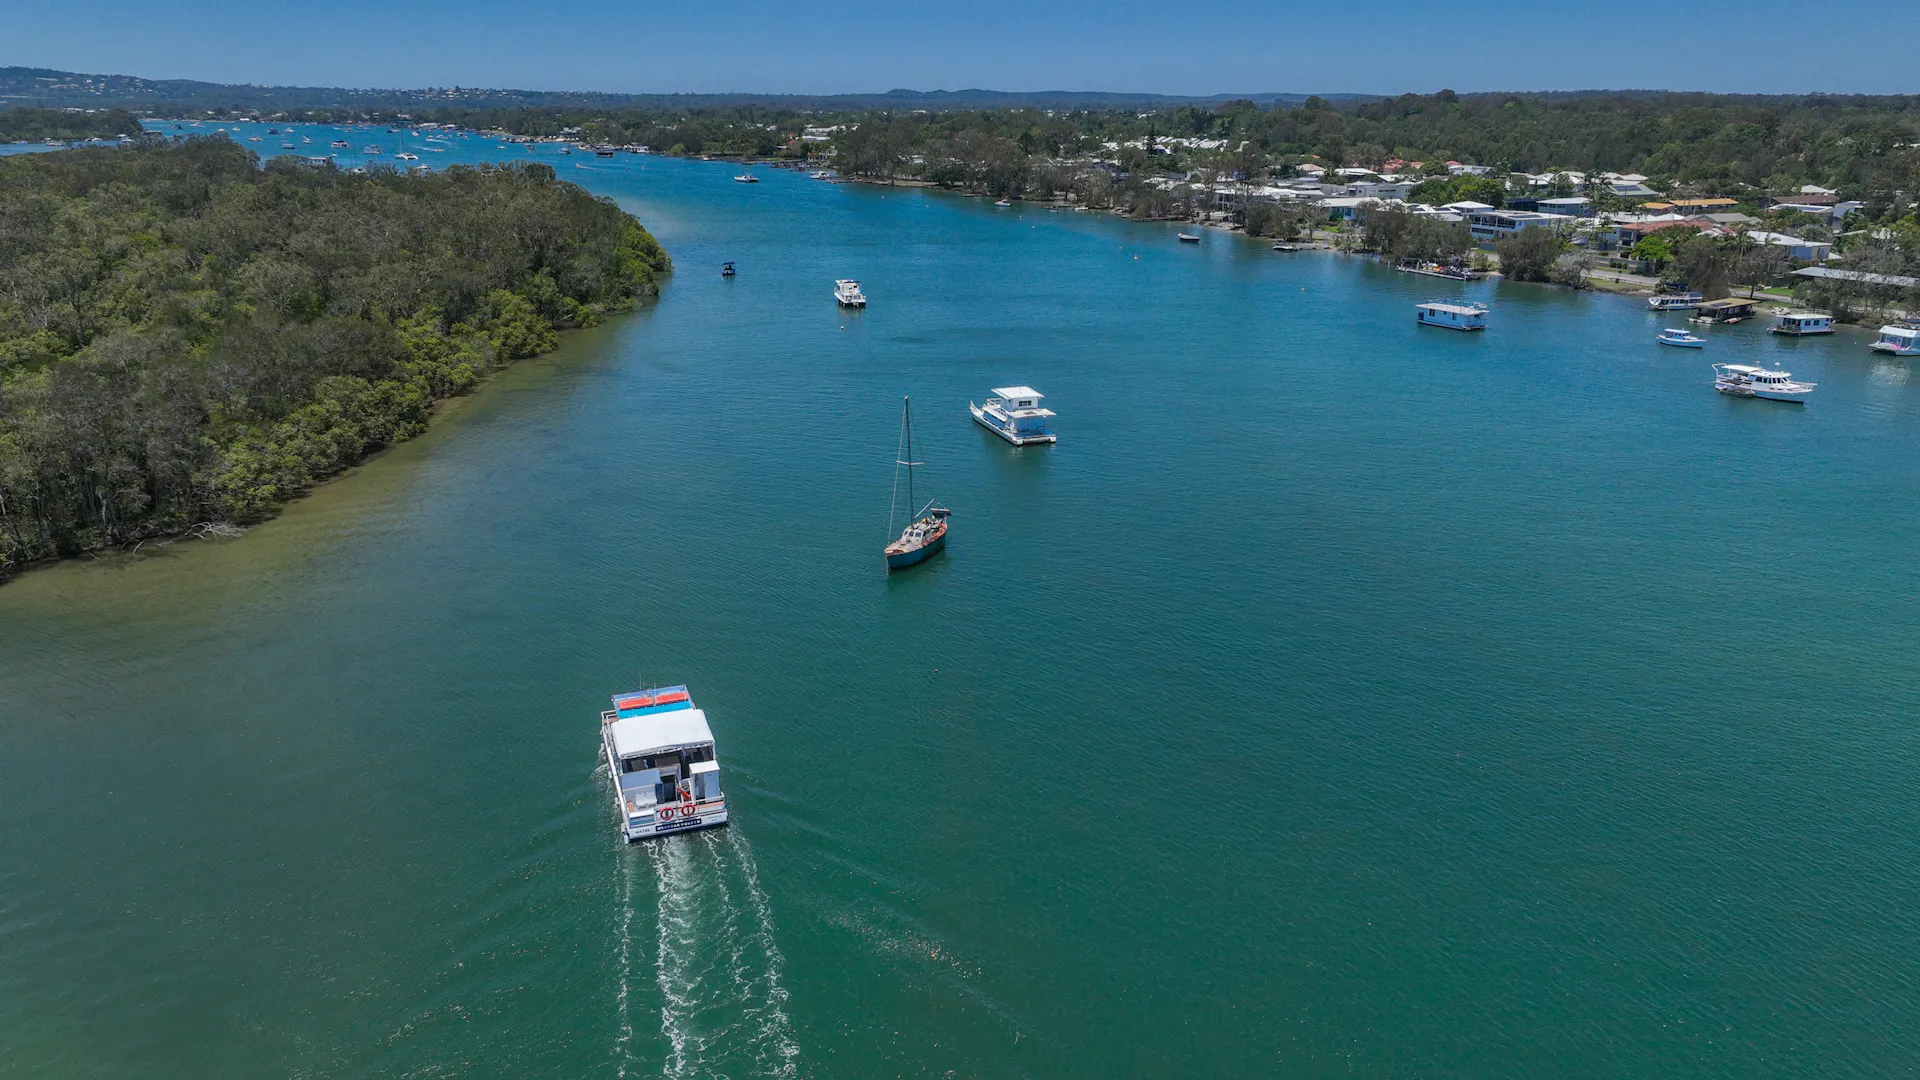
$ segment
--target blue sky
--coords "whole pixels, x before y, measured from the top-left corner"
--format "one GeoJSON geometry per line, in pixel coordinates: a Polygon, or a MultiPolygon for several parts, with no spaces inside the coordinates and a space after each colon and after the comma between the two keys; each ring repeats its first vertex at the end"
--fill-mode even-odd
{"type": "Polygon", "coordinates": [[[228,0],[6,0],[0,7],[0,63],[226,82],[393,87],[472,86],[648,92],[870,92],[894,89],[1111,90],[1186,94],[1608,88],[1663,88],[1745,92],[1920,92],[1912,45],[1920,38],[1920,3],[1866,0],[1826,6],[1780,0],[1706,0],[1684,5],[1487,2],[1254,3],[1243,0],[943,0],[793,0],[579,0],[565,3],[318,0],[297,4],[228,0]]]}

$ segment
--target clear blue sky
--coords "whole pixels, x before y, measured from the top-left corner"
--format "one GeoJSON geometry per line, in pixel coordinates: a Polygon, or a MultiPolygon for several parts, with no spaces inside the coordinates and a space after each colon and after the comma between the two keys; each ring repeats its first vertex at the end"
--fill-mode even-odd
{"type": "Polygon", "coordinates": [[[0,6],[0,64],[229,82],[387,87],[470,86],[651,92],[870,92],[894,89],[1111,90],[1189,94],[1607,88],[1662,88],[1749,92],[1919,92],[1920,3],[1909,0],[1862,0],[1826,5],[1769,0],[1647,4],[1482,2],[1257,3],[1244,0],[943,0],[788,0],[589,0],[544,4],[498,0],[312,0],[298,4],[228,0],[8,0],[0,6]]]}

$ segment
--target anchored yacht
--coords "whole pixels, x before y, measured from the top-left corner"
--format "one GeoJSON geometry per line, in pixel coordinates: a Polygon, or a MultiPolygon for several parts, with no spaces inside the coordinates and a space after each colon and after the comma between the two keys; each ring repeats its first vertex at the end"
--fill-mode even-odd
{"type": "Polygon", "coordinates": [[[847,279],[840,279],[835,281],[834,297],[840,306],[865,308],[868,300],[864,295],[857,280],[847,279]]]}
{"type": "Polygon", "coordinates": [[[1691,348],[1704,348],[1706,340],[1683,329],[1669,328],[1659,332],[1656,340],[1661,344],[1678,347],[1691,348]]]}
{"type": "Polygon", "coordinates": [[[623,837],[629,842],[672,833],[727,824],[728,818],[711,731],[703,711],[695,707],[684,684],[613,696],[613,709],[601,712],[603,751],[614,784],[623,837]]]}
{"type": "Polygon", "coordinates": [[[996,388],[983,405],[969,404],[969,410],[974,419],[989,430],[1016,446],[1038,443],[1054,444],[1056,437],[1048,428],[1047,420],[1057,414],[1039,405],[1043,395],[1026,385],[1006,388],[996,388]]]}
{"type": "MultiPolygon", "coordinates": [[[[931,501],[913,515],[906,528],[883,551],[888,572],[918,564],[943,550],[947,535],[950,510],[931,501]]],[[[901,467],[906,469],[908,501],[905,505],[911,510],[914,500],[914,468],[922,464],[912,460],[912,445],[910,400],[903,398],[903,413],[901,433],[897,451],[893,499],[890,505],[889,536],[898,506],[898,492],[901,467]]]]}
{"type": "Polygon", "coordinates": [[[1713,368],[1716,374],[1715,389],[1722,393],[1737,396],[1797,403],[1804,403],[1817,384],[1792,381],[1788,372],[1744,365],[1726,364],[1714,364],[1713,368]]]}

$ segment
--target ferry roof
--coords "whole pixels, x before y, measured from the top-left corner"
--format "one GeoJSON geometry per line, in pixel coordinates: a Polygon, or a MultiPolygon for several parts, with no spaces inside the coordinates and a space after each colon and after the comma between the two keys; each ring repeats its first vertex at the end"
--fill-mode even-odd
{"type": "Polygon", "coordinates": [[[994,388],[993,395],[1003,398],[1026,398],[1039,399],[1044,396],[1029,386],[1019,386],[1003,388],[994,388]]]}
{"type": "Polygon", "coordinates": [[[695,708],[682,708],[625,717],[609,725],[616,757],[625,758],[652,751],[713,743],[713,737],[703,710],[695,708]]]}

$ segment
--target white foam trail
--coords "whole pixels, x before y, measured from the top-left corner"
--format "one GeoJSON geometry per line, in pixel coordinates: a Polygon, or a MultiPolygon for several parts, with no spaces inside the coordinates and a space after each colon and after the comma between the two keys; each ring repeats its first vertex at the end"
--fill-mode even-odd
{"type": "Polygon", "coordinates": [[[768,898],[759,884],[757,866],[745,836],[736,830],[728,829],[728,844],[734,850],[756,922],[755,935],[764,952],[766,993],[767,1000],[762,1012],[762,1024],[756,1040],[756,1060],[764,1066],[770,1066],[773,1075],[784,1079],[796,1076],[799,1048],[792,1035],[791,1021],[783,1009],[789,997],[781,981],[783,958],[773,934],[773,922],[768,898]],[[765,1051],[769,1047],[777,1060],[769,1064],[765,1051]]]}
{"type": "Polygon", "coordinates": [[[619,956],[618,985],[616,997],[618,1033],[616,1037],[615,1052],[619,1060],[617,1076],[624,1080],[631,1058],[630,1047],[633,1031],[628,1005],[632,939],[631,934],[633,887],[633,854],[623,848],[617,852],[616,874],[619,882],[618,895],[621,910],[618,919],[619,956]]]}
{"type": "Polygon", "coordinates": [[[658,950],[656,956],[656,977],[663,999],[661,1013],[662,1032],[670,1048],[663,1069],[663,1075],[670,1078],[688,1076],[687,1027],[695,1004],[689,995],[694,978],[689,970],[699,944],[693,939],[691,884],[686,869],[686,854],[682,845],[670,841],[650,844],[659,887],[658,924],[658,950]]]}

